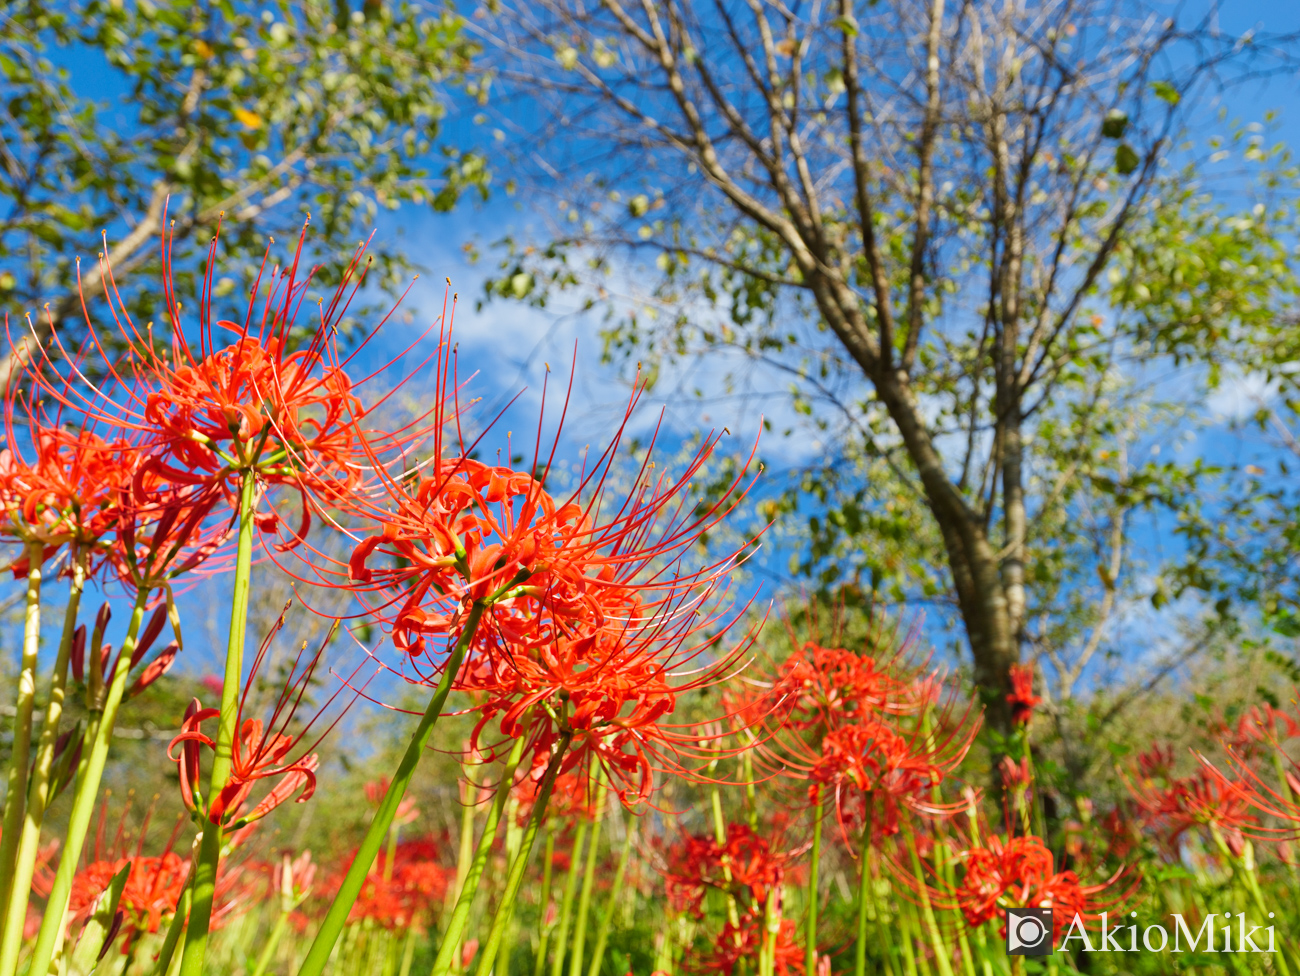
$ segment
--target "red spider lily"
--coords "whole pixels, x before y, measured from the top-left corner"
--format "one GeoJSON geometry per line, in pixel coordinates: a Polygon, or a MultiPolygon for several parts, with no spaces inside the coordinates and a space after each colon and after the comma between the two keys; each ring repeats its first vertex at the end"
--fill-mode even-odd
{"type": "Polygon", "coordinates": [[[381,927],[391,930],[402,930],[414,926],[421,930],[433,919],[455,877],[455,868],[445,866],[441,861],[449,848],[431,836],[398,843],[390,866],[387,851],[382,852],[367,878],[361,894],[348,918],[353,921],[368,919],[381,927]]]}
{"type": "Polygon", "coordinates": [[[1137,758],[1138,769],[1144,781],[1159,779],[1168,779],[1172,771],[1175,761],[1174,750],[1172,744],[1167,744],[1163,747],[1156,743],[1148,750],[1139,754],[1137,758]]]}
{"type": "Polygon", "coordinates": [[[189,488],[173,489],[147,478],[137,478],[132,489],[120,491],[117,537],[110,553],[117,579],[128,592],[147,591],[166,586],[173,580],[202,566],[219,554],[223,546],[233,535],[236,525],[232,519],[214,519],[222,496],[210,490],[189,488]]]}
{"type": "Polygon", "coordinates": [[[1004,789],[1009,791],[1020,792],[1026,790],[1031,786],[1033,779],[1028,756],[1023,757],[1018,764],[1009,756],[1004,756],[998,766],[1004,789]]]}
{"type": "MultiPolygon", "coordinates": [[[[34,457],[28,462],[15,445],[0,451],[0,506],[6,518],[0,524],[0,533],[26,543],[37,542],[44,546],[43,559],[49,559],[57,548],[65,543],[88,552],[103,549],[96,545],[119,519],[114,497],[131,479],[129,452],[122,444],[112,445],[87,430],[76,435],[57,429],[33,429],[34,457]]],[[[16,575],[26,575],[26,556],[13,566],[16,575]]],[[[9,430],[6,443],[16,445],[17,440],[9,430]]]]}
{"type": "Polygon", "coordinates": [[[68,909],[75,917],[91,906],[123,866],[130,864],[131,868],[118,908],[126,913],[127,949],[135,932],[157,933],[163,917],[174,913],[188,876],[189,861],[170,851],[159,857],[136,857],[92,862],[75,877],[68,909]]]}
{"type": "Polygon", "coordinates": [[[1235,858],[1243,855],[1246,834],[1268,838],[1277,837],[1278,831],[1260,826],[1252,810],[1266,803],[1248,780],[1231,780],[1206,762],[1196,775],[1174,780],[1162,788],[1148,781],[1140,786],[1128,784],[1144,822],[1159,831],[1166,842],[1173,845],[1190,829],[1207,828],[1217,843],[1221,839],[1235,858]]]}
{"type": "MultiPolygon", "coordinates": [[[[703,958],[688,958],[685,962],[689,972],[708,973],[730,976],[743,966],[744,971],[751,972],[756,968],[754,964],[768,943],[769,938],[763,912],[746,912],[736,925],[727,921],[717,939],[703,958]]],[[[793,919],[781,918],[777,922],[774,944],[773,971],[781,976],[794,976],[805,972],[805,951],[796,941],[797,925],[793,919]]],[[[829,964],[829,957],[822,957],[829,964]]]]}
{"type": "Polygon", "coordinates": [[[1280,743],[1289,739],[1300,737],[1300,724],[1290,715],[1275,708],[1269,703],[1252,706],[1242,715],[1235,728],[1229,732],[1229,740],[1235,749],[1252,754],[1258,752],[1262,746],[1277,748],[1280,743]]]}
{"type": "Polygon", "coordinates": [[[1010,676],[1013,690],[1005,697],[1010,706],[1014,725],[1023,727],[1028,724],[1032,717],[1033,711],[1041,702],[1041,698],[1033,694],[1032,686],[1033,678],[1033,667],[1028,665],[1016,664],[1010,667],[1010,676]]]}
{"type": "MultiPolygon", "coordinates": [[[[547,459],[541,459],[540,438],[533,466],[538,476],[483,464],[463,455],[447,458],[437,453],[424,473],[391,484],[382,502],[361,512],[382,524],[383,531],[364,540],[353,552],[347,570],[353,588],[385,592],[397,609],[389,621],[397,646],[413,654],[423,654],[425,636],[450,634],[460,623],[462,603],[493,598],[494,608],[532,618],[543,612],[563,630],[583,620],[600,627],[624,619],[636,605],[647,618],[658,608],[674,605],[684,593],[717,579],[735,557],[687,572],[678,560],[743,497],[741,472],[716,503],[699,512],[687,502],[690,484],[711,455],[718,439],[708,439],[676,480],[654,472],[652,439],[629,497],[612,504],[603,488],[643,388],[637,384],[612,442],[566,499],[556,499],[544,487],[560,436],[547,459]],[[376,569],[369,565],[377,553],[391,557],[394,568],[376,569]]],[[[501,620],[496,627],[508,641],[513,628],[501,620]]],[[[445,390],[449,366],[443,363],[440,385],[445,390]]],[[[442,421],[446,392],[434,413],[442,421]]]]}
{"type": "Polygon", "coordinates": [[[664,876],[669,903],[678,911],[687,911],[698,919],[703,918],[703,902],[708,889],[718,890],[733,895],[746,910],[761,914],[770,892],[780,887],[792,855],[774,850],[770,839],[758,835],[749,825],[733,823],[727,825],[725,842],[719,844],[714,837],[706,835],[688,835],[667,852],[664,876]]]}
{"type": "Polygon", "coordinates": [[[854,722],[870,710],[898,714],[913,714],[929,704],[929,699],[919,694],[923,689],[908,677],[900,675],[897,655],[883,666],[875,657],[840,648],[831,648],[808,642],[786,660],[779,670],[772,689],[772,697],[788,703],[788,725],[796,729],[833,728],[854,722]]]}
{"type": "Polygon", "coordinates": [[[994,835],[985,847],[976,847],[962,853],[959,858],[965,869],[963,877],[955,892],[955,903],[970,926],[977,927],[1002,914],[1005,908],[1045,907],[1053,909],[1057,937],[1070,925],[1076,915],[1087,918],[1095,914],[1089,899],[1106,886],[1084,886],[1073,871],[1055,872],[1052,852],[1041,840],[1034,836],[1014,837],[1006,841],[994,835]]]}
{"type": "MultiPolygon", "coordinates": [[[[818,704],[806,712],[805,727],[821,733],[817,736],[780,735],[763,748],[769,762],[780,763],[783,774],[808,779],[810,799],[833,798],[841,832],[847,843],[850,819],[884,837],[899,831],[899,812],[904,808],[929,816],[945,816],[963,808],[961,803],[947,804],[936,800],[936,789],[962,762],[978,729],[978,722],[970,721],[970,710],[955,714],[956,698],[951,693],[941,705],[942,683],[934,673],[901,682],[887,675],[881,678],[874,664],[863,664],[857,673],[871,677],[855,685],[871,697],[851,707],[838,696],[830,700],[833,707],[818,704]]],[[[846,659],[841,666],[842,671],[853,667],[846,659]]]]}
{"type": "MultiPolygon", "coordinates": [[[[400,448],[424,436],[417,424],[390,433],[368,430],[365,424],[387,397],[364,409],[355,391],[370,377],[355,381],[346,370],[374,333],[346,358],[340,356],[335,339],[340,321],[363,284],[367,266],[364,243],[354,253],[329,301],[320,305],[318,319],[307,341],[295,348],[297,320],[314,272],[299,273],[308,226],[305,222],[291,262],[286,268],[269,267],[269,249],[250,292],[242,323],[216,318],[213,305],[218,238],[210,244],[192,345],[173,286],[172,237],[165,231],[161,240],[166,335],[138,327],[122,303],[110,268],[101,254],[103,293],[114,322],[111,338],[86,315],[90,348],[99,356],[111,386],[102,389],[85,374],[54,333],[55,346],[72,365],[70,384],[43,380],[49,360],[43,353],[32,375],[49,396],[100,425],[140,436],[151,446],[142,465],[149,475],[175,488],[214,488],[232,502],[243,472],[255,471],[261,485],[289,485],[302,493],[302,526],[285,545],[298,543],[310,525],[309,493],[331,502],[359,490],[370,457],[400,448]],[[124,349],[121,357],[110,357],[109,349],[124,349]],[[358,442],[372,440],[363,450],[358,442]]],[[[265,532],[277,528],[280,519],[270,510],[258,520],[265,532]]]]}
{"type": "Polygon", "coordinates": [[[273,640],[284,626],[288,605],[260,645],[238,704],[231,773],[223,790],[205,805],[198,788],[201,745],[215,749],[215,742],[201,730],[203,723],[220,715],[218,709],[206,708],[195,698],[186,710],[180,733],[169,743],[168,756],[178,764],[182,801],[196,815],[238,831],[262,818],[302,789],[295,802],[306,802],[314,792],[319,761],[313,750],[337,723],[341,715],[307,747],[301,746],[312,728],[337,697],[338,691],[300,730],[290,731],[330,637],[304,666],[305,642],[274,702],[267,721],[245,717],[250,692],[273,640]],[[270,790],[250,811],[241,812],[255,784],[261,780],[277,780],[270,790]]]}
{"type": "MultiPolygon", "coordinates": [[[[69,544],[84,557],[103,548],[97,545],[117,521],[117,496],[129,484],[142,455],[140,445],[110,427],[99,430],[93,420],[76,411],[76,423],[66,423],[64,404],[71,382],[49,367],[48,360],[24,361],[22,374],[3,393],[4,449],[0,451],[0,507],[3,511],[0,533],[24,542],[44,544],[43,558],[47,560],[60,545],[69,544]],[[41,395],[47,389],[57,391],[51,413],[41,395]]],[[[20,576],[26,572],[26,557],[13,567],[20,576]]]]}
{"type": "Polygon", "coordinates": [[[745,643],[708,664],[699,662],[717,641],[700,633],[727,629],[718,614],[703,614],[697,604],[711,595],[711,587],[691,606],[684,598],[671,607],[657,607],[644,616],[634,591],[619,612],[626,615],[620,622],[610,613],[605,627],[597,628],[588,621],[575,621],[566,627],[544,617],[532,617],[527,606],[505,607],[492,619],[498,633],[486,635],[486,650],[466,663],[458,687],[485,694],[474,735],[475,744],[488,724],[499,717],[501,732],[509,737],[527,736],[535,757],[545,757],[562,733],[573,738],[562,770],[587,769],[590,761],[598,761],[610,772],[612,784],[622,798],[649,796],[657,769],[672,767],[685,774],[681,758],[702,754],[701,737],[693,728],[668,726],[662,720],[674,711],[679,695],[714,683],[741,651],[745,643]]]}
{"type": "MultiPolygon", "coordinates": [[[[122,951],[126,953],[138,933],[158,933],[163,918],[174,913],[188,876],[189,861],[172,851],[184,821],[178,820],[161,853],[156,856],[145,856],[142,852],[152,815],[152,806],[146,813],[141,824],[134,850],[130,849],[127,834],[130,803],[121,813],[113,840],[106,843],[108,800],[105,796],[100,813],[89,863],[74,876],[68,907],[69,924],[83,918],[94,910],[97,900],[117,873],[129,863],[131,868],[117,908],[123,913],[122,929],[127,934],[122,951]]],[[[53,882],[53,875],[46,864],[53,852],[53,843],[37,868],[31,885],[37,894],[47,896],[53,882]]]]}

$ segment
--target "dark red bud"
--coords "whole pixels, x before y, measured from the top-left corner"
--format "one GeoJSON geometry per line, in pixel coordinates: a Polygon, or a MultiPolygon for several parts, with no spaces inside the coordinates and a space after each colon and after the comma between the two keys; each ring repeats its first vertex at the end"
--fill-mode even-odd
{"type": "Polygon", "coordinates": [[[70,661],[74,680],[79,683],[84,682],[85,661],[86,629],[85,625],[81,625],[75,630],[70,653],[70,661]]]}
{"type": "Polygon", "coordinates": [[[134,668],[149,650],[161,631],[167,619],[167,608],[165,602],[157,608],[145,628],[131,656],[130,667],[134,668]]]}

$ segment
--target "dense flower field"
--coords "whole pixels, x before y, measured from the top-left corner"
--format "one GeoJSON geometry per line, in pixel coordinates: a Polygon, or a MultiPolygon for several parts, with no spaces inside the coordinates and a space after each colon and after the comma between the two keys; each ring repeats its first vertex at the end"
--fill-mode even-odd
{"type": "Polygon", "coordinates": [[[26,606],[0,846],[0,973],[247,974],[613,974],[986,976],[1027,970],[1300,972],[1300,880],[1291,846],[1300,823],[1297,714],[1264,701],[1211,727],[1187,755],[1160,744],[1116,762],[1114,795],[1043,788],[1033,724],[1040,704],[1030,666],[1014,669],[1009,736],[982,728],[982,704],[897,624],[875,610],[815,604],[760,609],[729,581],[750,547],[720,553],[705,539],[742,502],[757,475],[752,462],[708,498],[695,490],[718,446],[714,437],[671,472],[649,450],[621,451],[641,386],[603,441],[554,479],[567,400],[544,406],[536,434],[487,462],[493,418],[474,417],[458,373],[449,313],[395,359],[433,378],[431,399],[396,421],[403,384],[365,363],[378,328],[355,348],[340,349],[336,329],[365,282],[365,249],[357,251],[335,290],[312,309],[300,243],[286,267],[265,263],[240,322],[214,317],[215,240],[198,309],[182,309],[165,278],[157,323],[134,322],[105,271],[103,296],[87,300],[88,340],[74,349],[54,338],[7,392],[0,492],[26,606]],[[185,599],[232,593],[224,673],[203,684],[146,764],[166,767],[182,816],[169,828],[142,802],[105,789],[123,706],[165,684],[183,646],[185,599]],[[374,675],[420,700],[400,743],[369,743],[367,784],[351,801],[367,810],[364,830],[346,850],[286,840],[273,823],[312,798],[330,752],[358,753],[349,707],[372,696],[374,675]],[[435,750],[457,777],[456,830],[438,830],[407,790],[435,750]],[[1058,953],[1038,958],[1006,954],[1006,909],[1050,908],[1058,953]],[[287,607],[263,633],[249,633],[253,564],[285,583],[287,607]],[[275,643],[305,617],[330,617],[324,636],[273,668],[275,643]]]}

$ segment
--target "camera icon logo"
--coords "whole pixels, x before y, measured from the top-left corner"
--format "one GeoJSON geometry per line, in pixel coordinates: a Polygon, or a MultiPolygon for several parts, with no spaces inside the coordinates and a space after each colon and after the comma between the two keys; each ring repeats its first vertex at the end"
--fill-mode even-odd
{"type": "Polygon", "coordinates": [[[1011,955],[1036,956],[1050,955],[1053,951],[1053,917],[1051,908],[1007,909],[1005,919],[1006,925],[1007,953],[1011,955]]]}

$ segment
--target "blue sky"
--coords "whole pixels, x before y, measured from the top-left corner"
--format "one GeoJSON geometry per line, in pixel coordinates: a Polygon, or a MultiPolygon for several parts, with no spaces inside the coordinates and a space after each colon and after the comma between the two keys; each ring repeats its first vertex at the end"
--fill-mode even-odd
{"type": "MultiPolygon", "coordinates": [[[[380,237],[402,236],[404,247],[426,270],[409,298],[417,312],[415,327],[393,323],[391,345],[405,344],[405,329],[416,327],[441,306],[446,277],[461,297],[456,319],[464,373],[477,372],[469,392],[483,397],[485,404],[496,403],[526,387],[513,414],[502,423],[500,431],[532,432],[547,363],[563,381],[576,348],[578,361],[574,402],[567,428],[567,446],[575,452],[587,443],[599,443],[626,401],[627,384],[599,359],[598,316],[565,309],[540,310],[500,299],[476,310],[485,276],[495,272],[496,254],[490,245],[508,235],[526,240],[541,239],[546,229],[529,196],[509,197],[501,190],[508,173],[499,173],[488,204],[465,203],[448,215],[408,205],[395,213],[382,214],[375,229],[380,237]],[[467,259],[464,244],[473,243],[484,256],[477,266],[467,259]]],[[[1300,147],[1300,99],[1295,76],[1286,76],[1228,91],[1224,103],[1230,115],[1251,119],[1278,109],[1277,136],[1300,147]]],[[[690,405],[673,404],[669,414],[670,448],[694,429],[727,425],[737,435],[729,441],[732,449],[748,443],[760,425],[752,405],[717,405],[707,417],[690,405]]],[[[1222,30],[1234,34],[1253,27],[1273,32],[1300,30],[1300,4],[1273,1],[1228,4],[1219,14],[1222,30]]],[[[487,131],[471,122],[477,106],[457,104],[445,132],[449,141],[491,140],[487,131]]],[[[1221,431],[1212,431],[1188,447],[1210,457],[1243,449],[1243,444],[1221,431]]],[[[116,94],[101,67],[82,60],[73,67],[79,79],[95,85],[108,97],[116,94]]],[[[1215,405],[1227,412],[1248,401],[1249,381],[1230,385],[1215,405]]],[[[664,401],[653,394],[646,398],[639,427],[644,433],[664,401]]],[[[1153,525],[1149,541],[1157,545],[1164,531],[1153,525]]],[[[775,565],[784,565],[785,553],[775,553],[775,565]]],[[[665,381],[659,389],[671,390],[672,384],[665,381]]],[[[203,668],[191,659],[188,668],[203,668]]]]}

